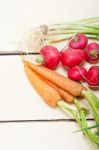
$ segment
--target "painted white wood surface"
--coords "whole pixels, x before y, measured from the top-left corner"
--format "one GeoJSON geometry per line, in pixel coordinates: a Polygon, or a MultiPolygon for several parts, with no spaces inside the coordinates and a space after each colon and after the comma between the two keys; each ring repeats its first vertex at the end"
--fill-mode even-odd
{"type": "Polygon", "coordinates": [[[0,51],[5,50],[10,51],[18,48],[17,47],[18,42],[22,36],[26,31],[31,28],[36,27],[43,24],[48,24],[64,22],[76,20],[83,18],[98,16],[99,16],[99,0],[57,0],[32,0],[0,0],[0,51]]]}
{"type": "MultiPolygon", "coordinates": [[[[38,26],[42,24],[47,24],[56,23],[75,20],[88,17],[99,16],[99,0],[82,0],[84,1],[76,0],[40,0],[0,0],[0,51],[6,51],[16,50],[19,42],[24,32],[26,32],[29,28],[38,26]]],[[[65,116],[61,111],[57,109],[53,109],[46,105],[38,95],[33,89],[25,76],[23,67],[19,56],[0,56],[0,120],[30,120],[57,119],[61,119],[68,118],[68,116],[65,116]]],[[[51,150],[49,149],[55,150],[53,149],[61,150],[59,149],[66,150],[64,149],[73,150],[73,149],[80,150],[91,150],[91,147],[87,143],[82,134],[80,133],[73,134],[72,131],[80,129],[75,123],[71,122],[35,122],[31,123],[12,123],[7,124],[3,123],[0,123],[0,149],[5,150],[33,150],[31,149],[39,150],[44,149],[51,150]]]]}
{"type": "Polygon", "coordinates": [[[77,125],[76,127],[76,124],[72,122],[36,122],[34,123],[22,123],[10,124],[12,123],[6,124],[0,124],[0,149],[5,150],[34,150],[32,149],[39,150],[67,150],[65,149],[72,150],[91,150],[91,145],[88,144],[82,133],[71,133],[74,131],[79,129],[77,125]]]}

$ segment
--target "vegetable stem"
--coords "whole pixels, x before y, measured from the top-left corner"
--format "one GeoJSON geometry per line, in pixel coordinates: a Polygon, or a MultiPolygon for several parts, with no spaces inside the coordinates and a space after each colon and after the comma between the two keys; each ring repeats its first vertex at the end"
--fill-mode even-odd
{"type": "Polygon", "coordinates": [[[57,41],[58,42],[60,42],[66,40],[66,39],[71,37],[74,34],[80,32],[78,33],[82,33],[84,34],[89,38],[93,38],[97,40],[99,40],[99,17],[94,17],[92,18],[84,19],[74,22],[66,23],[62,23],[50,25],[48,25],[47,32],[47,36],[48,40],[50,37],[50,41],[49,39],[48,42],[51,41],[53,43],[57,41]]]}
{"type": "MultiPolygon", "coordinates": [[[[82,129],[85,128],[89,127],[88,126],[86,118],[87,112],[86,108],[80,106],[80,104],[76,98],[74,101],[77,108],[77,110],[74,110],[70,108],[67,106],[66,105],[63,101],[60,101],[56,104],[60,107],[59,108],[66,112],[70,113],[72,116],[78,123],[82,129]]],[[[84,130],[85,135],[91,139],[94,143],[99,144],[99,139],[97,135],[91,131],[89,130],[84,130]]]]}
{"type": "Polygon", "coordinates": [[[74,110],[70,108],[67,106],[66,107],[66,103],[63,101],[59,101],[57,104],[59,108],[65,112],[67,112],[71,114],[73,118],[77,121],[80,126],[81,126],[81,122],[76,110],[74,110]]]}
{"type": "Polygon", "coordinates": [[[94,116],[97,124],[98,122],[99,124],[99,99],[95,96],[97,95],[94,95],[91,91],[87,90],[83,90],[82,93],[85,97],[93,111],[94,116]]]}
{"type": "MultiPolygon", "coordinates": [[[[88,126],[88,124],[86,119],[87,111],[86,113],[87,110],[83,107],[81,107],[79,101],[75,100],[75,103],[79,113],[81,119],[82,125],[82,129],[87,128],[88,126]]],[[[95,134],[89,130],[87,130],[85,129],[84,132],[89,138],[97,144],[99,144],[99,140],[98,136],[95,135],[97,134],[95,134]]]]}

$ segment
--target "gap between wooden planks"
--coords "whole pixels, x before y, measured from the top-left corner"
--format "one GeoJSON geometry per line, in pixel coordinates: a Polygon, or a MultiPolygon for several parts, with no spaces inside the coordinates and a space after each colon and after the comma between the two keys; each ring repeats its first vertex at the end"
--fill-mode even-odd
{"type": "MultiPolygon", "coordinates": [[[[76,122],[75,119],[39,119],[35,120],[0,120],[0,124],[3,123],[27,123],[40,122],[76,122]]],[[[92,121],[95,119],[89,119],[91,118],[87,119],[88,121],[92,121]]]]}
{"type": "MultiPolygon", "coordinates": [[[[13,55],[11,56],[16,55],[20,55],[20,52],[19,52],[16,50],[12,51],[0,51],[0,56],[3,56],[8,55],[6,56],[11,55],[13,55]]],[[[29,52],[28,55],[38,55],[39,53],[38,52],[36,53],[29,52]]],[[[23,55],[27,55],[27,53],[26,52],[22,52],[21,54],[23,55]]]]}

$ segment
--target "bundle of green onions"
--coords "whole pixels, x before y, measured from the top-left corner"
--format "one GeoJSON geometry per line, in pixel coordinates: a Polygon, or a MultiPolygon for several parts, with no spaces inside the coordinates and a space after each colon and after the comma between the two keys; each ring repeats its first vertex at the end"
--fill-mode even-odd
{"type": "Polygon", "coordinates": [[[23,40],[21,42],[22,46],[21,44],[22,49],[26,50],[26,51],[35,53],[39,52],[39,51],[44,44],[53,43],[58,43],[63,42],[70,38],[79,32],[79,33],[83,33],[89,38],[96,39],[94,40],[99,40],[99,17],[93,17],[95,18],[91,18],[80,20],[75,22],[65,23],[56,24],[48,25],[42,25],[34,30],[32,29],[26,34],[24,36],[23,40]]]}
{"type": "Polygon", "coordinates": [[[95,17],[95,18],[84,19],[79,21],[74,22],[66,23],[55,24],[47,26],[47,41],[51,43],[64,41],[65,40],[69,38],[75,34],[79,32],[80,33],[84,33],[88,38],[92,38],[98,40],[99,40],[99,17],[95,17]]]}

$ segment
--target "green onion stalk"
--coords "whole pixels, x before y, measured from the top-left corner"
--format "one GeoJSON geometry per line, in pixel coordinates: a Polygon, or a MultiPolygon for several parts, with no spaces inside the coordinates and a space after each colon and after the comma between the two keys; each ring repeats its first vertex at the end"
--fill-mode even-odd
{"type": "Polygon", "coordinates": [[[54,43],[58,42],[65,41],[65,40],[70,38],[79,32],[79,33],[83,33],[89,38],[90,38],[94,39],[99,40],[99,17],[97,17],[93,18],[85,19],[74,22],[66,23],[62,23],[49,25],[46,27],[46,31],[47,39],[46,39],[48,43],[54,43]]]}
{"type": "MultiPolygon", "coordinates": [[[[84,128],[83,131],[86,130],[97,128],[99,127],[99,123],[96,124],[88,127],[89,128],[84,128]]],[[[83,130],[78,130],[81,131],[83,130]]]]}

